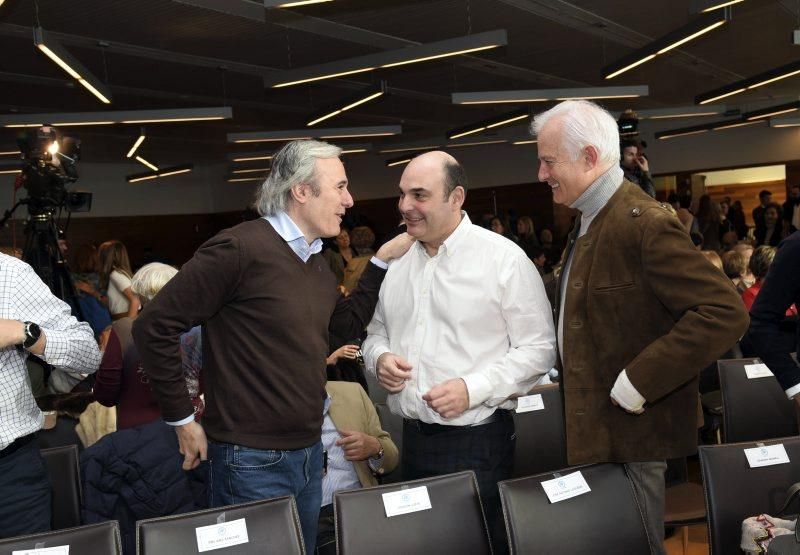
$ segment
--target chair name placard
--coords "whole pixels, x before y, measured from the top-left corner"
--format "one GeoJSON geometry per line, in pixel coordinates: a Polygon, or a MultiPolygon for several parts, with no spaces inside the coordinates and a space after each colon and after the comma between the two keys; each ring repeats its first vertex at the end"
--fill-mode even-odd
{"type": "Polygon", "coordinates": [[[544,410],[545,406],[544,407],[543,399],[541,394],[535,394],[517,398],[517,413],[522,413],[540,410],[544,410]]]}
{"type": "Polygon", "coordinates": [[[778,444],[767,446],[760,446],[743,450],[751,468],[761,467],[782,464],[786,464],[790,462],[788,455],[783,444],[778,444]]]}
{"type": "Polygon", "coordinates": [[[768,365],[761,363],[756,364],[749,364],[744,366],[745,372],[748,379],[753,379],[766,377],[770,377],[774,376],[774,375],[767,366],[768,365]]]}
{"type": "Polygon", "coordinates": [[[201,527],[195,529],[197,538],[198,552],[204,552],[231,546],[248,543],[249,541],[245,518],[234,520],[201,527]]]}
{"type": "Polygon", "coordinates": [[[383,502],[387,518],[390,517],[430,509],[432,508],[427,487],[421,486],[382,494],[383,502]]]}
{"type": "Polygon", "coordinates": [[[42,548],[38,548],[12,551],[12,555],[69,555],[69,545],[61,545],[63,546],[58,546],[42,548]]]}
{"type": "Polygon", "coordinates": [[[540,483],[551,503],[555,503],[581,495],[588,493],[591,491],[585,479],[580,471],[577,471],[568,475],[542,482],[540,483]]]}

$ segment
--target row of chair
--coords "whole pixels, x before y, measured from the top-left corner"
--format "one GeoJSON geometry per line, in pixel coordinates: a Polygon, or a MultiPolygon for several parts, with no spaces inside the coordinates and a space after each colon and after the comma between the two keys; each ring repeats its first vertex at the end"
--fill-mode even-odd
{"type": "MultiPolygon", "coordinates": [[[[561,471],[500,482],[499,487],[511,553],[647,553],[649,548],[643,520],[631,483],[622,465],[601,464],[568,468],[561,471]],[[549,501],[540,483],[580,470],[591,491],[553,504],[549,501]]],[[[334,500],[337,552],[341,554],[394,553],[492,553],[474,472],[469,471],[449,475],[336,493],[334,500]],[[427,487],[431,509],[386,518],[382,494],[421,486],[427,487]]],[[[700,447],[700,459],[709,518],[710,552],[714,555],[738,553],[742,519],[762,513],[774,514],[783,504],[787,485],[800,481],[800,437],[700,447]],[[791,463],[750,469],[743,449],[782,443],[791,463]]],[[[176,555],[198,553],[196,528],[245,519],[248,543],[217,549],[215,553],[245,555],[260,553],[302,554],[304,549],[297,510],[291,497],[272,499],[137,522],[137,553],[141,555],[176,555]]],[[[114,522],[9,539],[0,540],[0,555],[8,555],[17,550],[70,545],[70,553],[120,553],[119,530],[114,522]]]]}

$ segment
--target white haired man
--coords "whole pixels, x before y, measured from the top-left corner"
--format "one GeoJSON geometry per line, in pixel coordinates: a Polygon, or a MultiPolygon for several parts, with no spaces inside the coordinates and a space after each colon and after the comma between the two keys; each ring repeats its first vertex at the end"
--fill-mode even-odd
{"type": "Polygon", "coordinates": [[[570,234],[557,287],[556,314],[569,464],[610,462],[625,463],[644,516],[652,553],[663,553],[664,472],[666,459],[686,456],[696,451],[698,395],[698,372],[736,343],[747,328],[748,318],[734,287],[693,245],[678,219],[634,184],[624,180],[619,163],[619,140],[616,121],[605,110],[588,101],[566,101],[535,117],[532,129],[538,138],[539,180],[550,185],[554,201],[582,212],[570,234]]]}
{"type": "Polygon", "coordinates": [[[338,146],[307,140],[289,142],[274,157],[271,173],[259,190],[256,206],[263,217],[223,231],[200,247],[194,256],[143,310],[132,331],[166,422],[175,425],[186,470],[208,458],[210,467],[209,501],[212,507],[284,495],[295,496],[307,551],[314,549],[321,494],[322,453],[321,436],[329,325],[350,338],[361,334],[372,315],[387,261],[406,252],[412,240],[404,235],[380,248],[353,295],[345,299],[338,295],[335,278],[321,254],[321,237],[337,236],[345,210],[353,205],[338,146]],[[193,420],[193,409],[183,380],[178,346],[181,333],[202,323],[204,350],[203,374],[207,405],[202,427],[193,420]]]}

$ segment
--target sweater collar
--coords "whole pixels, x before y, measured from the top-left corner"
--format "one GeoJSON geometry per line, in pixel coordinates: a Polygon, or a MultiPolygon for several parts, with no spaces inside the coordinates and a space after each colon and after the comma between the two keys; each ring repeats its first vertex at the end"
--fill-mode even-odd
{"type": "Polygon", "coordinates": [[[581,212],[583,217],[589,217],[593,216],[603,208],[608,202],[621,185],[623,181],[623,170],[619,165],[614,165],[597,178],[570,207],[581,212]]]}

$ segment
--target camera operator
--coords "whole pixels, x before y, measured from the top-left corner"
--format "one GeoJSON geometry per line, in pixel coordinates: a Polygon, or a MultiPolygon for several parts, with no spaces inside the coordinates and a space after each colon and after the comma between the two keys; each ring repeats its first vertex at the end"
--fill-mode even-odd
{"type": "Polygon", "coordinates": [[[646,193],[655,199],[655,189],[649,171],[649,164],[647,159],[642,151],[639,142],[629,139],[623,139],[620,144],[621,152],[620,164],[624,173],[624,179],[636,184],[646,193]]]}
{"type": "Polygon", "coordinates": [[[31,266],[13,257],[0,254],[0,313],[6,318],[0,318],[0,500],[0,538],[45,531],[51,528],[51,490],[35,434],[42,428],[44,418],[33,397],[26,365],[27,354],[33,354],[54,366],[76,372],[94,372],[100,363],[100,354],[89,324],[78,322],[70,313],[70,307],[55,296],[36,274],[31,266]]]}

